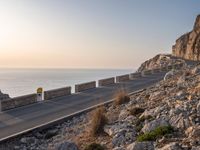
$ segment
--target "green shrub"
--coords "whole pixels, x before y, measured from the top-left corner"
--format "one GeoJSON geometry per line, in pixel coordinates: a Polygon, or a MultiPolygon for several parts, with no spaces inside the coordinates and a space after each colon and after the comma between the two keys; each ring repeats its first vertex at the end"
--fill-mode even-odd
{"type": "Polygon", "coordinates": [[[170,126],[162,126],[158,127],[154,130],[150,132],[144,134],[137,137],[137,141],[139,142],[148,141],[154,141],[158,138],[167,134],[169,134],[173,132],[173,128],[170,126]]]}
{"type": "Polygon", "coordinates": [[[90,132],[91,130],[91,135],[94,136],[98,135],[99,133],[103,132],[104,125],[108,122],[108,120],[106,116],[105,115],[105,110],[102,106],[101,108],[97,108],[93,113],[91,119],[91,125],[90,130],[91,128],[90,132]]]}
{"type": "Polygon", "coordinates": [[[87,146],[86,147],[84,150],[105,150],[105,148],[99,144],[93,143],[87,146]]]}
{"type": "Polygon", "coordinates": [[[116,106],[126,103],[130,101],[130,97],[126,92],[122,90],[123,91],[119,91],[115,96],[115,101],[114,102],[116,106]]]}

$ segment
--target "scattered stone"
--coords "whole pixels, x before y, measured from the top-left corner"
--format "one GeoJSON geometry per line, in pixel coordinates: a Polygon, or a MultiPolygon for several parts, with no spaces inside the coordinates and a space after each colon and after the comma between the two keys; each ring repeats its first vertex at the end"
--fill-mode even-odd
{"type": "Polygon", "coordinates": [[[182,150],[182,147],[177,143],[171,143],[167,145],[162,148],[158,149],[159,150],[182,150]]]}
{"type": "Polygon", "coordinates": [[[127,148],[127,150],[154,150],[154,146],[153,142],[137,142],[130,144],[127,148]]]}
{"type": "Polygon", "coordinates": [[[57,150],[78,150],[78,149],[77,145],[71,142],[65,142],[61,144],[57,147],[57,150]]]}

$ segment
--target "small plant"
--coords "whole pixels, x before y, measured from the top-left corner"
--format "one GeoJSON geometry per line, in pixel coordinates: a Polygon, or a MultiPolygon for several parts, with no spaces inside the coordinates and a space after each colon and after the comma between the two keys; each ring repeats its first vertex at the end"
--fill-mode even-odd
{"type": "Polygon", "coordinates": [[[84,150],[105,150],[105,148],[99,144],[93,143],[87,146],[86,147],[84,150]]]}
{"type": "Polygon", "coordinates": [[[103,132],[103,128],[104,126],[108,121],[107,117],[105,115],[105,108],[101,107],[99,108],[97,108],[93,113],[91,119],[91,135],[94,136],[98,135],[99,133],[103,132]]]}
{"type": "Polygon", "coordinates": [[[130,97],[128,95],[125,91],[121,90],[122,91],[119,91],[116,95],[114,103],[117,107],[118,106],[122,104],[126,103],[130,101],[130,97]]]}
{"type": "Polygon", "coordinates": [[[173,128],[170,126],[162,126],[158,127],[154,130],[152,131],[139,136],[138,136],[137,140],[138,142],[149,141],[154,141],[158,138],[167,134],[169,134],[173,132],[173,128]]]}
{"type": "Polygon", "coordinates": [[[145,110],[143,108],[135,107],[131,107],[133,108],[129,109],[129,111],[131,115],[135,116],[144,112],[145,110]]]}

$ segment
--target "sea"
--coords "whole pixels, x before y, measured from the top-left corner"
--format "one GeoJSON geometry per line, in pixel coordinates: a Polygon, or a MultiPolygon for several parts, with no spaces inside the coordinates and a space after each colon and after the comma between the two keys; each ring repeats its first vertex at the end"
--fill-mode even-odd
{"type": "Polygon", "coordinates": [[[35,93],[37,89],[37,88],[41,87],[45,90],[47,90],[70,86],[72,87],[72,92],[74,92],[74,85],[76,84],[88,82],[93,81],[97,81],[101,79],[107,78],[134,72],[136,70],[134,69],[0,69],[0,89],[2,92],[10,95],[10,97],[14,97],[35,93]]]}

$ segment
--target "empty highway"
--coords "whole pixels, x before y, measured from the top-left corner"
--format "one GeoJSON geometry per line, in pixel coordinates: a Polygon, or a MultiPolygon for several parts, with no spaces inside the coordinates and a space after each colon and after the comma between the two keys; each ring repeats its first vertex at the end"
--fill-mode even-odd
{"type": "Polygon", "coordinates": [[[161,72],[155,74],[144,77],[137,78],[137,79],[104,87],[100,87],[82,92],[81,93],[73,94],[69,96],[62,97],[29,105],[6,111],[0,113],[0,141],[8,137],[30,129],[36,127],[54,120],[74,113],[81,110],[86,109],[90,107],[100,103],[109,101],[109,100],[113,99],[113,95],[121,88],[125,88],[129,93],[145,88],[154,84],[163,79],[165,72],[161,72]]]}

